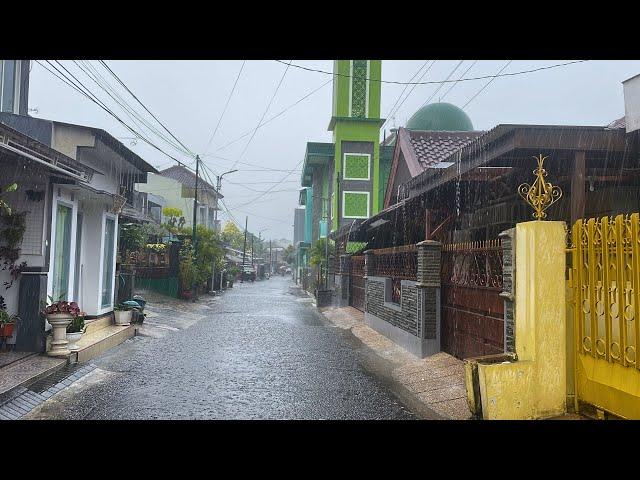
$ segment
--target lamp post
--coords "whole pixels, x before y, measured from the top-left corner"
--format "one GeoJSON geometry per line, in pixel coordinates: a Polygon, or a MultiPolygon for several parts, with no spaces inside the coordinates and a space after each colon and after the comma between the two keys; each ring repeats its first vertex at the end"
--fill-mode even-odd
{"type": "MultiPolygon", "coordinates": [[[[217,228],[218,215],[217,213],[219,209],[218,204],[220,193],[222,178],[224,175],[239,171],[236,169],[227,171],[216,177],[216,194],[214,214],[214,220],[213,229],[216,230],[217,228]]],[[[215,259],[212,265],[212,290],[215,290],[215,259]]],[[[220,290],[222,290],[222,279],[221,277],[220,290]]]]}
{"type": "MultiPolygon", "coordinates": [[[[218,176],[217,175],[216,184],[217,182],[216,189],[217,197],[219,197],[220,193],[221,185],[222,181],[222,177],[227,174],[236,172],[239,170],[235,169],[233,170],[227,171],[218,176]]],[[[216,198],[216,208],[214,211],[214,229],[216,225],[217,224],[218,198],[216,198]]]]}

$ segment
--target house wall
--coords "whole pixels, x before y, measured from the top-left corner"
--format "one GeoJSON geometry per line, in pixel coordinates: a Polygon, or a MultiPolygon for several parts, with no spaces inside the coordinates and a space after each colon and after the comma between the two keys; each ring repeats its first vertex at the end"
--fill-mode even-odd
{"type": "Polygon", "coordinates": [[[82,146],[86,146],[91,147],[95,146],[95,136],[90,130],[52,123],[52,138],[51,147],[73,159],[77,159],[77,147],[82,146]]]}
{"type": "MultiPolygon", "coordinates": [[[[28,212],[26,219],[26,227],[21,248],[21,255],[16,263],[27,262],[28,267],[39,268],[46,268],[46,261],[47,239],[45,235],[49,222],[50,200],[48,181],[49,177],[48,173],[24,169],[19,162],[15,177],[12,171],[5,170],[6,164],[0,162],[0,166],[18,185],[17,191],[3,195],[3,198],[15,212],[28,212]],[[26,190],[33,190],[44,191],[44,198],[38,202],[29,200],[26,196],[26,190]]],[[[4,282],[10,282],[10,273],[6,270],[0,270],[0,295],[3,296],[7,305],[7,309],[10,314],[18,314],[19,279],[7,290],[4,286],[4,282]]]]}
{"type": "MultiPolygon", "coordinates": [[[[156,174],[149,173],[147,177],[147,183],[137,183],[135,187],[137,191],[149,193],[163,197],[165,201],[164,207],[180,208],[185,219],[184,227],[191,227],[193,224],[193,197],[184,197],[183,195],[193,194],[191,189],[187,189],[179,182],[173,179],[156,174]]],[[[205,205],[207,208],[204,225],[211,229],[215,228],[209,214],[216,205],[216,201],[215,196],[207,193],[203,195],[199,192],[199,206],[205,205]]],[[[197,224],[202,224],[200,220],[200,215],[198,212],[197,224]]]]}

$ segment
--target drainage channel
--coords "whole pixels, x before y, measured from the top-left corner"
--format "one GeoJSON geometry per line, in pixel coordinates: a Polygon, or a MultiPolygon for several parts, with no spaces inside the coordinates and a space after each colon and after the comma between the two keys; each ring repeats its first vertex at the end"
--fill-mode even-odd
{"type": "Polygon", "coordinates": [[[21,386],[13,389],[0,396],[0,420],[18,420],[26,415],[42,403],[57,393],[66,388],[95,369],[96,365],[90,364],[84,365],[70,364],[48,376],[38,380],[27,386],[21,386]]]}

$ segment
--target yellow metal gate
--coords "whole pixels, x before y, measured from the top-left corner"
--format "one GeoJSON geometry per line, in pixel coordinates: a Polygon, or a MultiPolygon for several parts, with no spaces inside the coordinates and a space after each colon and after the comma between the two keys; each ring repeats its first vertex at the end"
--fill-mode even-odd
{"type": "Polygon", "coordinates": [[[640,214],[636,214],[576,221],[572,230],[572,262],[569,272],[570,285],[573,289],[575,384],[576,406],[583,402],[624,418],[640,419],[640,366],[637,360],[637,350],[640,343],[640,329],[638,325],[638,306],[640,302],[640,214]]]}

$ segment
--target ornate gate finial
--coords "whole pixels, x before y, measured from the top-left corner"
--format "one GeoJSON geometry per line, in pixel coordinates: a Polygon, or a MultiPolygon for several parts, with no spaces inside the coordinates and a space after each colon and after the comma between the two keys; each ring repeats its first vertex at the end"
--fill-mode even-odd
{"type": "Polygon", "coordinates": [[[538,166],[533,172],[536,178],[532,185],[525,183],[521,184],[518,188],[519,195],[534,209],[533,215],[538,221],[547,217],[545,210],[562,197],[562,191],[560,187],[552,185],[550,182],[546,182],[544,178],[548,175],[542,164],[546,158],[541,154],[533,157],[537,160],[538,166]]]}

